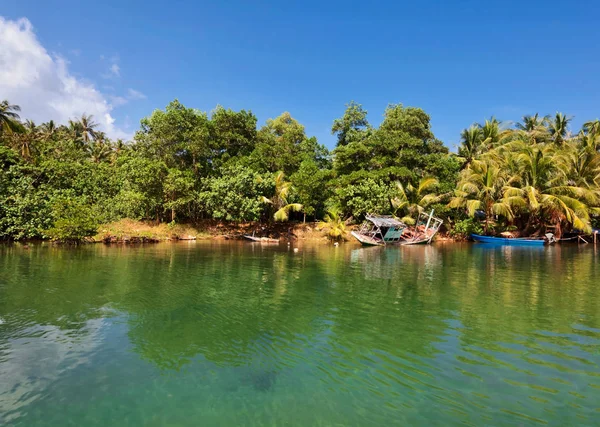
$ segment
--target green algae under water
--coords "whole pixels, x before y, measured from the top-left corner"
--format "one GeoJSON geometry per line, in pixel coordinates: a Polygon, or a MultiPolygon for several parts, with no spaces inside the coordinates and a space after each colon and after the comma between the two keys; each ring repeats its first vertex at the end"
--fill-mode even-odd
{"type": "Polygon", "coordinates": [[[20,426],[163,426],[244,426],[533,425],[600,425],[600,255],[591,245],[542,248],[517,248],[454,244],[399,248],[362,248],[349,244],[334,246],[301,246],[296,253],[285,245],[265,246],[248,243],[193,242],[132,247],[93,245],[75,248],[0,246],[0,424],[20,426]]]}

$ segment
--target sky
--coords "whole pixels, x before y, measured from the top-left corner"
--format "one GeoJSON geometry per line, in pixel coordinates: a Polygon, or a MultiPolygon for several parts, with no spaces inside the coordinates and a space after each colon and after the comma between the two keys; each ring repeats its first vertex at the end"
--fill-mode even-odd
{"type": "Polygon", "coordinates": [[[576,132],[583,122],[600,117],[600,32],[597,24],[600,2],[590,1],[439,1],[326,1],[278,2],[230,0],[226,2],[133,0],[105,0],[101,2],[21,0],[3,3],[0,9],[0,98],[22,106],[22,116],[39,122],[52,119],[62,123],[85,112],[94,116],[111,138],[130,138],[139,126],[139,120],[176,98],[187,106],[210,112],[218,104],[227,108],[252,110],[261,124],[287,110],[306,127],[306,133],[333,149],[336,140],[330,131],[333,120],[341,116],[349,100],[363,104],[372,125],[380,124],[386,105],[396,103],[423,108],[430,115],[434,134],[454,150],[462,129],[493,115],[511,124],[526,114],[563,112],[573,117],[572,128],[576,132]]]}

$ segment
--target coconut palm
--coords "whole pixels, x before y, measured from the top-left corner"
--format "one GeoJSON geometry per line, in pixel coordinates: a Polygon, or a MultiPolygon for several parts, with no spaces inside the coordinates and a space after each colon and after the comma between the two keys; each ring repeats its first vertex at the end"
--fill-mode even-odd
{"type": "Polygon", "coordinates": [[[288,198],[292,190],[292,183],[287,181],[286,182],[284,172],[281,171],[276,173],[274,181],[275,187],[275,191],[273,197],[269,198],[262,196],[262,201],[271,204],[276,210],[274,217],[275,221],[288,221],[290,212],[298,212],[302,210],[303,206],[297,203],[288,203],[288,198]]]}
{"type": "Polygon", "coordinates": [[[401,220],[410,225],[414,224],[419,214],[432,204],[440,201],[442,197],[432,192],[438,186],[439,182],[436,178],[431,177],[425,177],[421,179],[416,187],[409,183],[406,185],[396,181],[397,192],[397,196],[391,200],[391,203],[397,213],[405,215],[401,220]]]}
{"type": "Polygon", "coordinates": [[[340,215],[338,210],[334,209],[329,209],[325,215],[324,220],[318,223],[317,227],[318,229],[326,231],[328,238],[333,241],[338,241],[343,239],[346,234],[346,224],[342,219],[340,215]]]}
{"type": "Polygon", "coordinates": [[[485,212],[485,231],[489,231],[489,224],[491,219],[498,215],[505,217],[508,220],[512,220],[514,216],[511,204],[505,199],[504,194],[505,185],[510,181],[506,169],[489,157],[487,156],[479,160],[474,160],[469,167],[461,172],[461,177],[454,195],[449,203],[449,207],[454,208],[464,208],[469,216],[474,217],[479,210],[485,212]]]}
{"type": "Polygon", "coordinates": [[[98,125],[94,120],[92,115],[86,115],[84,113],[78,121],[80,125],[82,139],[85,144],[89,144],[91,140],[96,138],[96,134],[98,125]]]}
{"type": "Polygon", "coordinates": [[[483,135],[481,127],[475,123],[468,128],[463,130],[461,134],[461,143],[458,150],[458,154],[464,162],[463,164],[463,168],[468,167],[471,162],[481,153],[483,140],[483,135]]]}
{"type": "Polygon", "coordinates": [[[45,123],[44,123],[40,126],[41,130],[42,138],[46,141],[52,138],[56,133],[58,129],[54,121],[52,120],[51,120],[45,123]]]}
{"type": "Polygon", "coordinates": [[[587,147],[592,150],[596,151],[600,143],[600,119],[595,120],[586,122],[578,136],[580,141],[583,146],[587,147]]]}
{"type": "Polygon", "coordinates": [[[505,128],[502,123],[492,116],[489,120],[485,120],[484,124],[480,126],[482,135],[482,140],[481,144],[484,149],[489,150],[505,143],[509,140],[513,132],[510,130],[505,128]]]}
{"type": "Polygon", "coordinates": [[[561,146],[564,142],[568,132],[568,125],[572,118],[573,117],[566,117],[563,113],[557,112],[552,120],[549,120],[548,125],[550,134],[552,139],[554,143],[561,146]]]}
{"type": "Polygon", "coordinates": [[[87,150],[90,156],[91,160],[95,163],[100,163],[106,159],[110,156],[111,150],[110,146],[103,141],[95,141],[91,144],[87,150]]]}
{"type": "Polygon", "coordinates": [[[522,118],[522,123],[517,123],[516,128],[521,134],[521,139],[527,139],[530,143],[534,144],[547,141],[549,137],[549,132],[547,126],[550,117],[546,116],[540,117],[538,113],[534,115],[527,115],[522,118]]]}
{"type": "Polygon", "coordinates": [[[21,110],[19,106],[10,104],[8,100],[3,100],[5,101],[0,102],[0,132],[14,133],[12,132],[18,128],[18,122],[20,119],[18,112],[21,110]]]}
{"type": "Polygon", "coordinates": [[[524,207],[529,213],[528,228],[537,220],[543,228],[543,221],[549,221],[556,226],[556,234],[560,237],[562,223],[566,222],[578,229],[590,231],[590,205],[594,205],[598,202],[597,192],[568,181],[569,157],[562,151],[557,151],[554,147],[546,145],[537,145],[533,146],[522,144],[516,155],[520,166],[518,177],[505,189],[505,198],[512,206],[524,207]]]}
{"type": "Polygon", "coordinates": [[[600,185],[600,154],[593,150],[588,149],[587,147],[571,143],[566,145],[565,150],[563,150],[563,154],[565,162],[564,166],[567,174],[568,183],[590,189],[599,189],[600,185]]]}

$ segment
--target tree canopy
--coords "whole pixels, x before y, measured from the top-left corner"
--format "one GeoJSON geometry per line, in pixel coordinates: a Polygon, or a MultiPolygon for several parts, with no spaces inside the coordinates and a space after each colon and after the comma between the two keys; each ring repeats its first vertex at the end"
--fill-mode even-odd
{"type": "Polygon", "coordinates": [[[363,107],[352,100],[340,118],[333,120],[331,131],[338,138],[335,148],[329,152],[289,111],[265,121],[263,127],[251,110],[236,111],[219,106],[209,113],[188,107],[175,100],[141,120],[140,127],[131,141],[111,140],[101,130],[94,117],[84,114],[63,124],[50,121],[38,124],[24,118],[20,108],[6,100],[0,103],[0,239],[53,238],[64,240],[86,238],[99,224],[126,218],[159,222],[196,222],[208,219],[225,221],[324,220],[340,225],[349,218],[359,221],[367,213],[394,214],[410,222],[421,210],[433,208],[451,222],[484,215],[486,231],[512,227],[532,232],[570,228],[588,230],[595,223],[600,206],[600,120],[587,121],[578,133],[570,131],[571,117],[559,112],[552,116],[530,115],[512,127],[493,117],[464,129],[457,155],[451,152],[433,133],[430,116],[420,108],[390,103],[378,126],[371,124],[363,107]]]}

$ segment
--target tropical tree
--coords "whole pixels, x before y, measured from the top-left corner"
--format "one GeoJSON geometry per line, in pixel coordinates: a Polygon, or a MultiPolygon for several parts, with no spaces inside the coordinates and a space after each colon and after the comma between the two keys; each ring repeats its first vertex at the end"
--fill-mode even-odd
{"type": "Polygon", "coordinates": [[[515,153],[519,167],[519,171],[505,190],[505,199],[511,206],[525,208],[529,215],[529,219],[526,229],[530,228],[536,221],[541,228],[545,228],[545,221],[549,221],[555,226],[556,234],[560,237],[562,230],[562,224],[566,222],[578,229],[587,231],[591,230],[590,221],[590,206],[598,203],[598,192],[585,187],[568,181],[569,158],[561,151],[552,146],[541,144],[533,146],[521,143],[515,153]]]}
{"type": "Polygon", "coordinates": [[[288,203],[288,198],[293,188],[291,182],[286,181],[284,173],[281,171],[275,174],[274,181],[274,194],[270,199],[262,195],[261,200],[265,203],[271,204],[274,208],[276,210],[273,217],[276,221],[288,221],[290,212],[298,212],[302,210],[303,206],[298,203],[288,203]]]}
{"type": "Polygon", "coordinates": [[[521,133],[520,138],[523,140],[528,140],[532,144],[543,142],[546,142],[549,138],[549,131],[547,126],[549,122],[549,116],[545,116],[541,117],[538,112],[535,115],[523,115],[522,122],[516,124],[516,129],[521,133]]]}
{"type": "Polygon", "coordinates": [[[367,111],[364,110],[361,105],[353,101],[351,101],[346,107],[343,117],[335,120],[332,126],[331,133],[337,135],[338,139],[337,146],[343,146],[348,144],[348,143],[358,139],[361,134],[370,127],[367,118],[367,111]]]}
{"type": "Polygon", "coordinates": [[[504,198],[504,190],[505,186],[509,181],[509,177],[503,167],[490,157],[485,157],[479,160],[474,160],[469,167],[461,172],[461,177],[454,195],[449,203],[449,207],[454,208],[464,208],[470,217],[475,217],[478,211],[483,211],[485,215],[485,233],[489,230],[490,221],[496,216],[502,216],[508,220],[512,220],[514,216],[511,204],[504,198]]]}
{"type": "Polygon", "coordinates": [[[483,133],[481,127],[477,124],[473,124],[468,128],[463,130],[461,134],[461,143],[459,147],[458,153],[464,162],[462,167],[464,168],[468,167],[474,159],[475,159],[481,154],[483,143],[483,133]]]}
{"type": "Polygon", "coordinates": [[[592,190],[597,190],[600,186],[600,154],[593,150],[588,149],[585,145],[583,146],[573,143],[566,144],[565,150],[562,153],[564,157],[566,174],[569,183],[592,190]]]}
{"type": "Polygon", "coordinates": [[[564,143],[568,133],[568,125],[572,118],[573,117],[566,117],[563,113],[557,112],[552,120],[548,120],[549,131],[552,139],[555,144],[560,145],[564,143]]]}
{"type": "Polygon", "coordinates": [[[482,139],[483,139],[481,145],[487,150],[494,148],[504,143],[509,139],[512,134],[512,131],[504,128],[503,123],[499,121],[493,116],[489,119],[486,119],[484,123],[481,127],[482,139]]]}
{"type": "Polygon", "coordinates": [[[83,114],[78,120],[79,124],[80,124],[81,136],[85,144],[89,144],[92,139],[95,139],[98,125],[94,120],[92,115],[83,114]]]}
{"type": "Polygon", "coordinates": [[[432,204],[438,203],[443,197],[432,192],[438,186],[439,182],[435,177],[424,177],[419,182],[417,186],[413,186],[411,182],[405,185],[396,181],[397,192],[397,196],[392,198],[391,202],[397,214],[405,215],[401,220],[410,225],[415,223],[418,216],[424,209],[432,204]]]}
{"type": "Polygon", "coordinates": [[[18,112],[20,112],[20,106],[16,105],[10,104],[8,100],[3,100],[0,104],[0,132],[4,132],[11,133],[18,128],[18,123],[20,119],[18,112]]]}
{"type": "Polygon", "coordinates": [[[346,229],[346,225],[339,212],[337,209],[332,208],[327,211],[322,221],[317,224],[318,229],[325,231],[327,235],[330,240],[335,241],[342,240],[347,233],[346,229]]]}
{"type": "Polygon", "coordinates": [[[595,120],[586,122],[578,136],[580,141],[581,145],[595,151],[597,150],[600,143],[600,119],[595,120]]]}
{"type": "Polygon", "coordinates": [[[52,120],[51,120],[45,123],[44,122],[41,126],[40,125],[42,138],[46,141],[54,137],[57,132],[57,127],[54,121],[52,120]]]}

